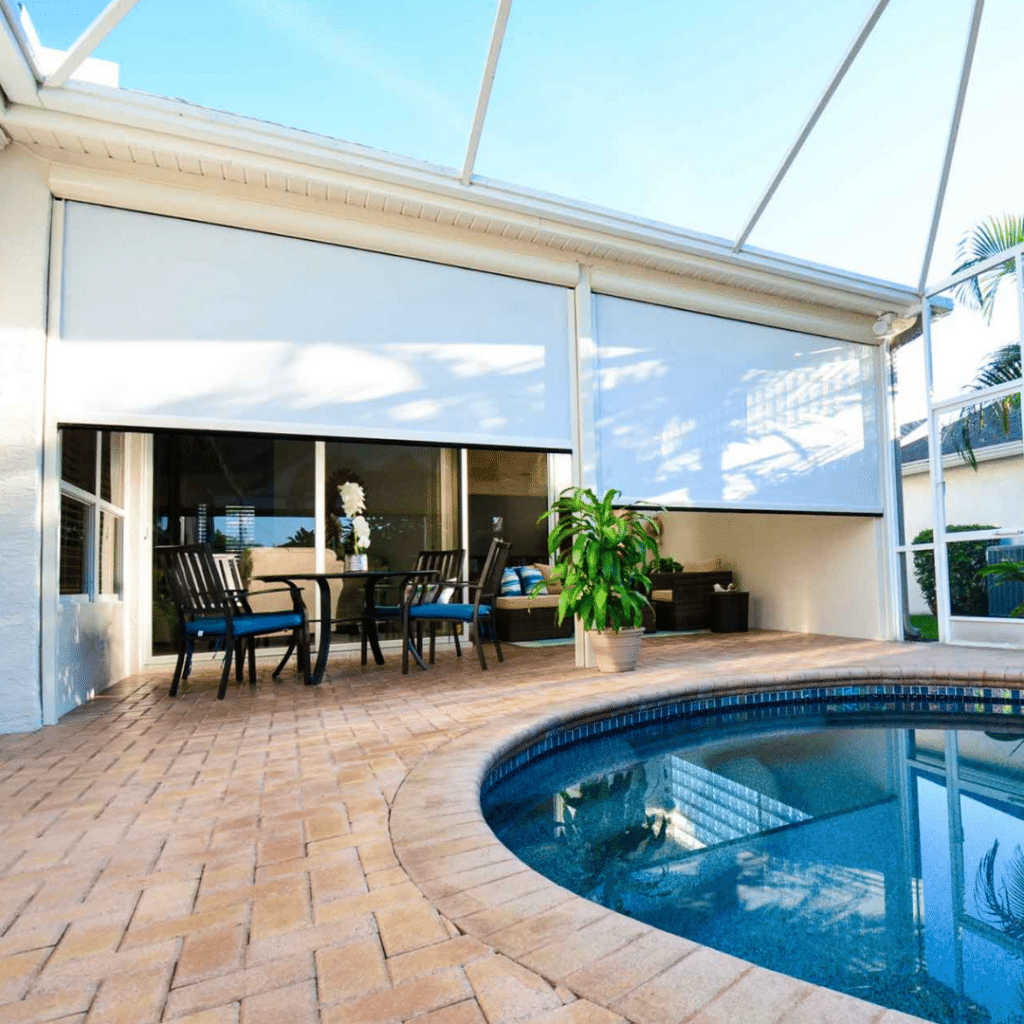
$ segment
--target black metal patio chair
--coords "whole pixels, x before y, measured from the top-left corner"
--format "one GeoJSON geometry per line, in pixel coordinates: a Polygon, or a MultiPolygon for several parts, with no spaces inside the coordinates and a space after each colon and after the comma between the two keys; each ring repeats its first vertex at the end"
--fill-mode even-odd
{"type": "MultiPolygon", "coordinates": [[[[507,542],[492,540],[479,580],[475,583],[448,579],[437,584],[438,592],[446,585],[466,595],[467,591],[474,595],[472,602],[444,602],[431,594],[431,588],[420,590],[414,588],[405,595],[402,608],[403,663],[402,672],[407,675],[409,655],[413,647],[412,625],[418,629],[424,625],[431,626],[431,662],[433,662],[434,629],[439,624],[456,626],[461,623],[472,626],[472,636],[482,668],[487,669],[483,646],[485,631],[494,644],[498,661],[504,661],[493,620],[494,599],[500,594],[501,579],[511,545],[507,542]]],[[[461,657],[461,649],[456,638],[457,655],[461,657]]],[[[423,667],[422,659],[417,659],[423,667]]]]}
{"type": "Polygon", "coordinates": [[[157,548],[157,559],[177,611],[179,624],[179,651],[170,696],[177,696],[182,679],[187,677],[196,640],[204,639],[224,640],[225,656],[217,699],[224,699],[233,657],[236,664],[236,675],[240,682],[243,674],[243,649],[247,647],[250,683],[255,684],[255,636],[291,631],[290,641],[283,657],[272,675],[277,679],[293,652],[297,651],[298,665],[306,683],[310,681],[309,641],[306,612],[300,589],[295,583],[286,586],[292,597],[292,610],[254,613],[249,604],[247,590],[227,584],[232,581],[240,584],[223,565],[219,565],[210,547],[204,544],[157,548]]]}

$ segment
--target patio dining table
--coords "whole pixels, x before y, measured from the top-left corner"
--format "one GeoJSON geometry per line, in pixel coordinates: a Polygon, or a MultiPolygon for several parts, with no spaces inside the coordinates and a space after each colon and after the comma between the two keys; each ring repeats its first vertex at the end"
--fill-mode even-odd
{"type": "MultiPolygon", "coordinates": [[[[333,617],[330,582],[336,580],[358,580],[364,583],[363,609],[360,619],[364,640],[368,642],[376,664],[385,664],[380,645],[377,624],[381,617],[376,601],[377,584],[390,579],[401,579],[400,590],[412,579],[437,577],[437,570],[391,569],[376,570],[321,572],[301,572],[259,575],[254,578],[266,583],[315,582],[319,590],[320,608],[316,660],[310,678],[310,685],[319,685],[323,678],[329,653],[331,626],[337,620],[333,617]]],[[[422,661],[417,650],[412,645],[412,652],[422,667],[422,661]]],[[[365,665],[365,644],[363,661],[365,665]]]]}

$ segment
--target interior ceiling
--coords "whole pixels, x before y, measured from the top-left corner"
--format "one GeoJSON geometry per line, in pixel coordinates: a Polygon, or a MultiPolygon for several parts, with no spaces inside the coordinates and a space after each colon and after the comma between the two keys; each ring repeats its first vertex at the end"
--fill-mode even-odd
{"type": "Polygon", "coordinates": [[[83,50],[120,66],[120,88],[175,97],[428,161],[473,186],[503,182],[705,234],[747,252],[767,251],[915,288],[950,274],[962,234],[989,215],[1018,211],[1024,140],[1005,128],[1016,120],[1020,0],[783,0],[771,5],[744,0],[695,7],[662,0],[555,5],[539,0],[448,0],[443,19],[427,0],[372,7],[315,1],[175,0],[29,0],[33,30],[22,19],[17,28],[30,50],[44,44],[57,52],[83,50]]]}

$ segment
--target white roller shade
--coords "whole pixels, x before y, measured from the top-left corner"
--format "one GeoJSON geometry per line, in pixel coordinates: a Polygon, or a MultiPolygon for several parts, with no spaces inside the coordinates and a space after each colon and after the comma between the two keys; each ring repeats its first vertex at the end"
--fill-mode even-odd
{"type": "Polygon", "coordinates": [[[57,418],[64,422],[100,422],[142,427],[245,429],[467,444],[502,444],[554,449],[570,447],[567,294],[564,288],[315,242],[69,202],[66,210],[61,333],[49,360],[57,418]]]}
{"type": "Polygon", "coordinates": [[[595,414],[599,486],[621,489],[626,501],[650,501],[670,507],[881,513],[879,423],[875,369],[877,352],[873,347],[599,295],[595,300],[596,382],[595,414]]]}

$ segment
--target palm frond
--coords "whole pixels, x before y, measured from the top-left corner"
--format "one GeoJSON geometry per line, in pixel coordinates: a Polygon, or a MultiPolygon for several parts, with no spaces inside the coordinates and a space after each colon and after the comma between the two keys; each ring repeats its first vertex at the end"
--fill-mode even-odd
{"type": "MultiPolygon", "coordinates": [[[[986,219],[964,234],[957,246],[957,258],[959,263],[953,273],[960,273],[1008,250],[1024,244],[1024,217],[1006,214],[986,219]]],[[[1002,279],[1014,273],[1013,261],[1009,260],[962,283],[953,289],[957,299],[970,308],[981,311],[987,321],[991,319],[998,287],[1002,279]]]]}
{"type": "Polygon", "coordinates": [[[975,898],[983,914],[989,917],[990,921],[1010,938],[1017,940],[1024,940],[1024,857],[1019,846],[1015,849],[1009,870],[1009,883],[1004,879],[1001,885],[997,883],[995,870],[999,844],[996,838],[992,847],[984,856],[979,864],[975,880],[975,898]]]}

